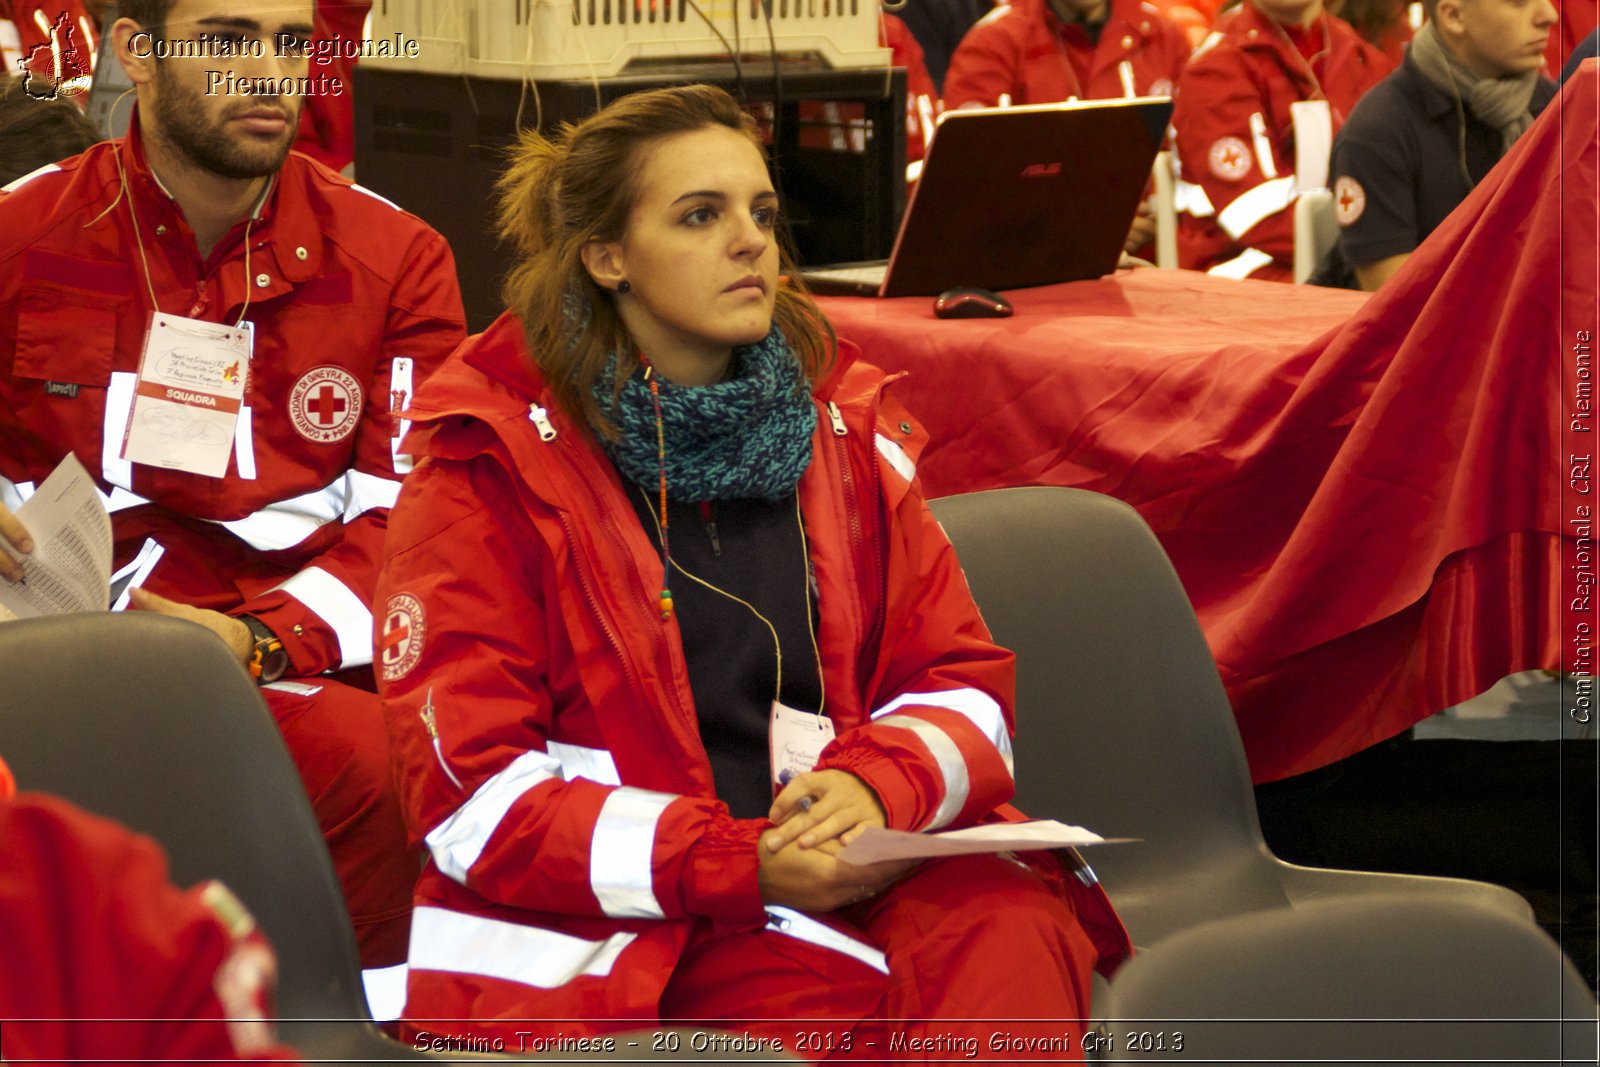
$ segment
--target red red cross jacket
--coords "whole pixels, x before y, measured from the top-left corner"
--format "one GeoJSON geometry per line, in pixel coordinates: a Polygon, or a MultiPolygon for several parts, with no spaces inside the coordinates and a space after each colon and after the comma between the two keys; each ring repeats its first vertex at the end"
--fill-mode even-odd
{"type": "Polygon", "coordinates": [[[33,173],[0,194],[0,501],[14,510],[69,450],[97,477],[113,514],[117,568],[160,594],[217,610],[251,612],[282,637],[298,674],[313,674],[371,662],[370,603],[386,517],[410,460],[399,449],[402,422],[391,415],[465,334],[452,256],[444,240],[418,219],[292,152],[251,223],[236,225],[203,261],[179,206],[163,191],[143,160],[136,117],[129,137],[33,173]],[[151,288],[161,311],[216,322],[253,321],[255,346],[233,454],[221,479],[134,464],[119,458],[151,309],[151,288]]]}
{"type": "Polygon", "coordinates": [[[297,1062],[298,1056],[276,1042],[269,1010],[277,972],[274,955],[241,903],[217,882],[181,892],[167,880],[165,858],[153,842],[57,799],[39,794],[24,794],[13,801],[0,797],[0,1009],[0,1057],[12,1062],[124,1063],[297,1062]]]}
{"type": "Polygon", "coordinates": [[[1151,4],[1137,0],[1113,0],[1097,46],[1091,46],[1081,30],[1070,30],[1065,40],[1058,21],[1045,0],[1020,0],[994,8],[967,33],[951,58],[944,84],[945,108],[998,105],[1005,94],[1013,105],[1052,103],[1072,98],[1099,99],[1171,94],[1191,50],[1187,36],[1151,4]],[[1089,71],[1081,81],[1073,66],[1089,71]],[[1075,64],[1068,49],[1079,52],[1075,64]]]}
{"type": "Polygon", "coordinates": [[[1296,198],[1296,138],[1292,104],[1323,99],[1329,103],[1329,144],[1358,99],[1389,72],[1392,62],[1339,18],[1323,14],[1329,46],[1318,62],[1319,77],[1274,21],[1248,1],[1219,19],[1216,30],[1196,52],[1180,81],[1173,117],[1181,176],[1177,191],[1180,266],[1230,277],[1287,280],[1293,275],[1293,205],[1296,198]]]}
{"type": "MultiPolygon", "coordinates": [[[[527,1030],[529,1019],[559,1019],[566,1034],[616,1029],[608,1020],[650,1018],[697,917],[727,930],[768,924],[758,885],[757,838],[766,820],[736,820],[715,796],[711,767],[698,733],[678,624],[660,616],[661,563],[611,466],[587,432],[550,407],[510,315],[458,351],[418,398],[410,443],[421,459],[392,515],[382,597],[380,675],[398,779],[411,830],[431,854],[418,888],[411,939],[408,1017],[495,1020],[527,1030]]],[[[850,770],[877,791],[893,829],[925,830],[990,820],[1011,796],[1013,656],[990,641],[951,549],[914,484],[915,458],[926,437],[893,399],[892,379],[842,353],[841,364],[817,392],[813,458],[798,488],[822,616],[818,637],[830,716],[838,732],[817,766],[850,770]]],[[[1127,954],[1126,937],[1102,891],[1070,880],[1080,916],[1108,965],[1127,954]]],[[[818,920],[793,911],[784,931],[867,960],[882,953],[818,920]]]]}

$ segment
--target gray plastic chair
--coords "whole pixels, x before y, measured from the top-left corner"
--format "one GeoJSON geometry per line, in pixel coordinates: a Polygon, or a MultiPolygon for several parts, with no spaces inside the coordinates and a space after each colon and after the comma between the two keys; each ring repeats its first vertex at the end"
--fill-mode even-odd
{"type": "Polygon", "coordinates": [[[1394,898],[1322,905],[1217,921],[1177,934],[1125,966],[1112,981],[1106,1059],[1112,1062],[1350,1063],[1595,1063],[1597,1005],[1582,977],[1543,930],[1504,913],[1453,899],[1394,898]]]}
{"type": "Polygon", "coordinates": [[[998,490],[940,499],[932,507],[954,544],[978,604],[997,641],[1018,653],[1017,805],[1029,814],[1083,825],[1107,837],[1137,837],[1142,842],[1089,849],[1087,855],[1140,948],[1199,923],[1251,911],[1296,907],[1315,900],[1425,893],[1478,902],[1531,924],[1531,909],[1520,896],[1502,887],[1464,880],[1299,867],[1275,859],[1262,841],[1242,742],[1213,660],[1179,580],[1149,527],[1130,507],[1109,497],[1078,490],[1042,487],[998,490]]]}
{"type": "MultiPolygon", "coordinates": [[[[282,1038],[314,1061],[396,1062],[417,1060],[560,1059],[560,1055],[522,1057],[427,1054],[388,1039],[373,1025],[362,988],[353,932],[321,833],[297,772],[256,687],[218,639],[196,624],[142,612],[61,616],[0,623],[0,749],[23,789],[53,793],[156,839],[167,852],[175,885],[216,878],[230,887],[253,913],[276,950],[280,973],[276,1002],[282,1038]]],[[[620,1039],[617,1054],[589,1058],[687,1062],[680,1057],[651,1057],[646,1037],[633,1049],[620,1039]]],[[[692,1062],[736,1058],[712,1054],[692,1062]]]]}

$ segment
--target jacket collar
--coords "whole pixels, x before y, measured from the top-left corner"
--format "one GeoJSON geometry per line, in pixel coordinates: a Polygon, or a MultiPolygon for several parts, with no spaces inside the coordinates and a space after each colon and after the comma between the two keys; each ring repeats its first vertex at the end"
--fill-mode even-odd
{"type": "MultiPolygon", "coordinates": [[[[254,299],[274,296],[288,289],[281,281],[299,283],[314,277],[322,266],[322,241],[318,221],[308,206],[305,185],[309,177],[306,161],[292,150],[281,169],[271,177],[253,212],[250,223],[252,252],[264,248],[270,255],[272,285],[254,299]]],[[[142,222],[146,222],[149,232],[141,235],[141,240],[152,240],[157,226],[177,226],[194,241],[181,207],[151,168],[144,148],[140,112],[135,104],[128,131],[117,148],[117,159],[142,222]]],[[[231,228],[216,248],[226,250],[242,239],[246,221],[242,219],[231,228]]]]}

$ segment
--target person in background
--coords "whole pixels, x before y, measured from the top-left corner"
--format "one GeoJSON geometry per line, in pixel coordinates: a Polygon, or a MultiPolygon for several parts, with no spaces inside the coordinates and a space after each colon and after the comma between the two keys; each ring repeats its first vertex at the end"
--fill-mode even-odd
{"type": "MultiPolygon", "coordinates": [[[[112,514],[115,574],[134,607],[187,617],[213,630],[256,677],[305,783],[333,856],[367,968],[396,965],[403,959],[417,856],[408,847],[388,764],[387,740],[372,677],[372,594],[387,514],[411,461],[400,449],[401,411],[414,388],[465,335],[453,259],[444,240],[419,220],[290,150],[301,98],[293,94],[227,92],[224,76],[255,81],[306,75],[307,62],[272,47],[280,34],[305,41],[312,31],[311,0],[123,0],[113,34],[118,56],[138,92],[129,134],[35,173],[0,195],[0,520],[20,505],[69,453],[93,474],[112,514]],[[157,57],[156,41],[229,48],[235,56],[157,57]]],[[[0,580],[19,580],[31,542],[0,536],[0,580]]]]}
{"type": "MultiPolygon", "coordinates": [[[[354,71],[358,62],[357,58],[336,54],[329,58],[315,62],[312,69],[338,78],[343,91],[312,93],[305,98],[294,148],[336,171],[353,177],[354,93],[354,71]]],[[[371,0],[316,0],[314,11],[314,38],[341,44],[358,44],[363,39],[365,23],[372,6],[371,0]]]]}
{"type": "Polygon", "coordinates": [[[969,31],[952,57],[943,87],[946,108],[1053,103],[1073,99],[1106,99],[1142,96],[1170,96],[1191,51],[1187,36],[1149,4],[1140,0],[1021,0],[996,7],[969,31]]]}
{"type": "Polygon", "coordinates": [[[1540,73],[1545,47],[1558,15],[1550,0],[1429,0],[1429,20],[1417,34],[1402,65],[1360,101],[1334,143],[1331,167],[1336,211],[1340,227],[1338,254],[1363,290],[1374,291],[1388,279],[1505,154],[1554,96],[1557,85],[1540,73]]]}
{"type": "Polygon", "coordinates": [[[273,951],[243,905],[221,884],[213,881],[183,892],[168,881],[165,857],[154,842],[59,799],[38,793],[18,794],[7,765],[0,758],[0,945],[0,1053],[8,1062],[149,1063],[255,1061],[297,1063],[299,1054],[278,1043],[270,1014],[277,969],[273,951]]]}
{"type": "Polygon", "coordinates": [[[22,76],[0,77],[0,189],[40,168],[78,154],[101,139],[100,132],[79,108],[63,99],[41,101],[25,92],[22,76]]]}
{"type": "Polygon", "coordinates": [[[888,6],[887,10],[903,20],[915,38],[922,51],[927,70],[938,94],[942,94],[944,81],[950,58],[966,33],[992,7],[987,0],[917,0],[888,6]]]}
{"type": "Polygon", "coordinates": [[[1357,100],[1386,75],[1390,65],[1382,53],[1359,37],[1348,24],[1324,11],[1323,0],[1248,0],[1224,15],[1180,78],[1173,118],[1180,171],[1179,265],[1224,277],[1287,281],[1292,277],[1294,201],[1301,190],[1326,187],[1329,146],[1357,100]]]}
{"type": "Polygon", "coordinates": [[[1399,65],[1412,38],[1424,18],[1424,5],[1418,0],[1328,0],[1327,12],[1344,20],[1365,40],[1383,52],[1393,66],[1399,65]]]}
{"type": "Polygon", "coordinates": [[[382,690],[411,833],[429,850],[412,929],[406,1026],[484,1035],[603,1035],[642,1019],[713,1020],[812,1060],[882,1056],[891,1026],[913,1041],[902,1055],[947,1061],[952,1037],[970,1040],[974,1055],[1014,1062],[1016,1050],[988,1047],[997,1017],[1029,1035],[1068,1035],[1078,1054],[1092,968],[1112,969],[1129,951],[1124,931],[1092,875],[1048,852],[850,865],[839,853],[871,827],[920,832],[1011,819],[1013,656],[993,643],[915,477],[924,434],[897,402],[893,382],[835,338],[778,246],[779,207],[753,120],[720,88],[693,86],[626,95],[552,142],[527,132],[502,183],[502,230],[519,251],[505,290],[510,311],[456,352],[412,405],[417,468],[391,516],[382,581],[382,690]],[[818,1037],[797,1049],[795,1019],[818,1037]]]}

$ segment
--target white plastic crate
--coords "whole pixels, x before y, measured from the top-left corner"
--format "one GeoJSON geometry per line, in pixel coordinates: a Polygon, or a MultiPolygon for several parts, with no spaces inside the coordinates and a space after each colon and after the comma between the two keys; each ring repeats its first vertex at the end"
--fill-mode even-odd
{"type": "MultiPolygon", "coordinates": [[[[419,41],[421,54],[414,60],[369,60],[388,69],[474,75],[517,80],[610,77],[637,61],[691,61],[728,55],[734,45],[747,61],[757,61],[771,52],[762,0],[379,0],[372,11],[371,34],[373,41],[399,33],[419,41]]],[[[772,41],[781,55],[814,54],[836,69],[888,66],[890,51],[878,45],[879,0],[771,0],[772,41]]]]}
{"type": "Polygon", "coordinates": [[[376,0],[369,14],[366,25],[368,40],[372,42],[386,41],[403,47],[414,40],[417,44],[417,58],[364,58],[360,62],[381,68],[422,73],[462,73],[465,59],[467,18],[464,0],[376,0]]]}

